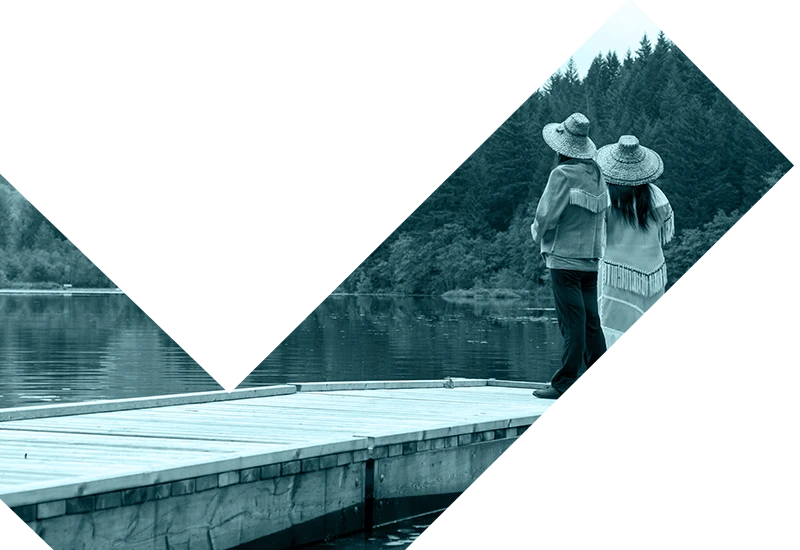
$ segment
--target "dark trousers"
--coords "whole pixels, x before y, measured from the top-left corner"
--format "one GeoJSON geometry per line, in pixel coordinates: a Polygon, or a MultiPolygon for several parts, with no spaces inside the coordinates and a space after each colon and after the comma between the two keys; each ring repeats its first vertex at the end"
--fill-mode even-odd
{"type": "Polygon", "coordinates": [[[578,378],[580,369],[584,365],[588,368],[597,361],[607,349],[599,318],[597,295],[597,272],[551,269],[551,279],[555,301],[556,312],[560,330],[563,337],[562,367],[555,373],[551,381],[552,387],[563,394],[578,378]]]}

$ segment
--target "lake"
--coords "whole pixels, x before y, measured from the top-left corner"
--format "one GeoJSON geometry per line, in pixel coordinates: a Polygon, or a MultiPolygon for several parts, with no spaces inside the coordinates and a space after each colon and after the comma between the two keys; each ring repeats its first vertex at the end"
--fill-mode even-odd
{"type": "MultiPolygon", "coordinates": [[[[432,529],[440,525],[440,520],[445,512],[436,513],[399,522],[376,529],[371,533],[359,533],[304,547],[304,550],[384,550],[388,547],[397,546],[411,549],[426,548],[423,544],[417,545],[416,540],[419,536],[432,535],[432,529]]],[[[454,544],[452,545],[437,545],[436,548],[451,548],[455,550],[629,550],[696,550],[737,548],[739,550],[786,550],[795,546],[790,544],[568,544],[454,544]]]]}
{"type": "MultiPolygon", "coordinates": [[[[561,337],[553,313],[527,301],[489,301],[458,303],[439,298],[419,297],[330,296],[246,378],[241,387],[312,381],[440,379],[448,376],[536,381],[548,381],[560,362],[561,337]]],[[[126,296],[0,295],[0,408],[52,403],[147,396],[221,389],[219,385],[126,296]]]]}
{"type": "MultiPolygon", "coordinates": [[[[561,337],[552,312],[526,301],[453,303],[440,298],[397,298],[362,296],[330,296],[245,379],[243,386],[258,386],[303,381],[441,379],[448,376],[540,381],[548,381],[560,362],[561,337]]],[[[50,403],[147,396],[221,389],[218,384],[125,295],[80,296],[27,295],[0,297],[0,408],[50,403]]],[[[435,518],[436,514],[310,546],[308,550],[407,548],[435,518]]]]}

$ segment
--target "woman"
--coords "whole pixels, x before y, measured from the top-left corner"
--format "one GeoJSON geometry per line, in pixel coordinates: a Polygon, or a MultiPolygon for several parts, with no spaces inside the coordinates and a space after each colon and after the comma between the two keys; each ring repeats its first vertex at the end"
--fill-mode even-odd
{"type": "Polygon", "coordinates": [[[662,246],[670,241],[674,234],[674,221],[672,208],[663,192],[653,184],[663,172],[663,161],[656,152],[640,145],[636,136],[622,136],[617,143],[602,147],[597,153],[597,161],[603,171],[608,188],[611,206],[607,213],[607,240],[605,254],[600,263],[599,275],[601,287],[599,310],[606,342],[610,346],[663,295],[667,280],[666,268],[662,246]]]}
{"type": "Polygon", "coordinates": [[[532,392],[538,398],[556,399],[576,381],[582,366],[590,367],[607,350],[600,324],[597,297],[598,263],[602,254],[605,231],[604,213],[608,206],[607,190],[600,169],[595,161],[596,147],[588,136],[589,121],[583,114],[575,113],[562,123],[547,124],[542,131],[544,140],[556,152],[556,163],[539,203],[531,229],[534,242],[539,243],[542,256],[550,272],[558,322],[563,338],[562,366],[553,376],[549,387],[532,392]]]}

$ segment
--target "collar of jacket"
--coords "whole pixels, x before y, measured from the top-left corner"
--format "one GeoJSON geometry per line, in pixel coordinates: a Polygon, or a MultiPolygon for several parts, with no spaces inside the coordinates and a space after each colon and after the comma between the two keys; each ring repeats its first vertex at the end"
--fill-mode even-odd
{"type": "Polygon", "coordinates": [[[591,159],[570,159],[558,164],[595,164],[595,161],[591,159]]]}
{"type": "Polygon", "coordinates": [[[562,173],[567,179],[569,187],[573,190],[573,196],[576,189],[586,193],[597,199],[598,205],[590,207],[586,204],[570,202],[578,206],[583,206],[597,212],[606,208],[610,202],[607,193],[607,187],[602,177],[602,172],[599,166],[592,160],[583,161],[581,160],[567,161],[558,165],[554,170],[562,173]]]}

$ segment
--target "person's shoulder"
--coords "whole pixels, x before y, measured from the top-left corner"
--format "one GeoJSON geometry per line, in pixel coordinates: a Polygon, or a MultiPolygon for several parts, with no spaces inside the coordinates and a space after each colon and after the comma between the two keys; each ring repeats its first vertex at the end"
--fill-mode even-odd
{"type": "Polygon", "coordinates": [[[651,200],[654,208],[661,208],[669,205],[669,201],[663,191],[653,183],[649,184],[651,195],[651,200]]]}
{"type": "Polygon", "coordinates": [[[592,159],[570,159],[560,163],[556,167],[557,169],[572,170],[583,170],[592,169],[597,163],[592,159]]]}
{"type": "Polygon", "coordinates": [[[587,162],[568,161],[558,164],[551,172],[551,177],[560,177],[567,178],[580,177],[592,173],[594,173],[595,169],[591,163],[587,162]]]}
{"type": "Polygon", "coordinates": [[[549,177],[550,181],[564,181],[570,178],[570,171],[567,165],[561,163],[554,167],[551,171],[549,177]]]}

